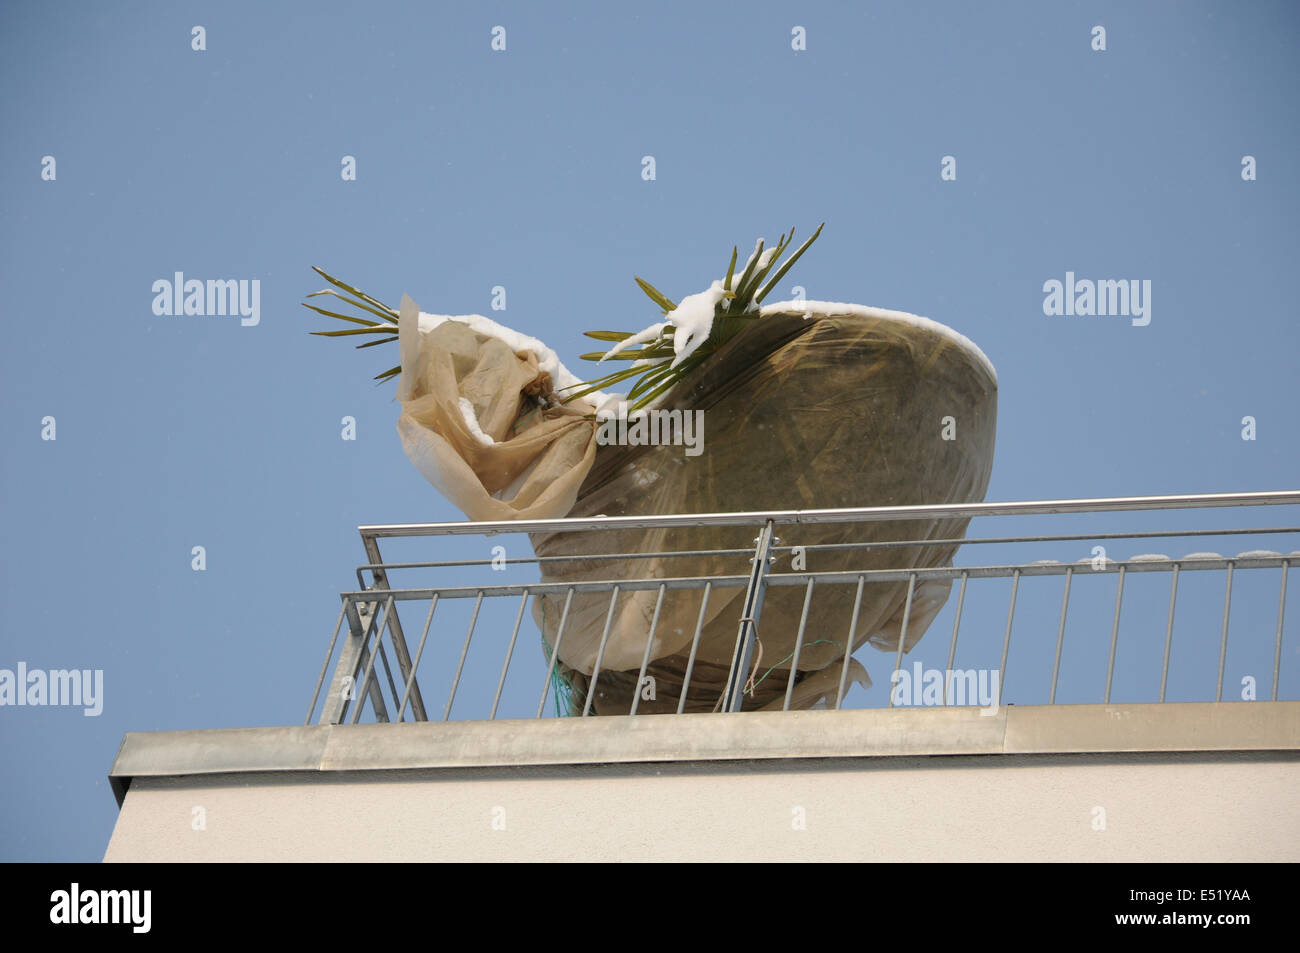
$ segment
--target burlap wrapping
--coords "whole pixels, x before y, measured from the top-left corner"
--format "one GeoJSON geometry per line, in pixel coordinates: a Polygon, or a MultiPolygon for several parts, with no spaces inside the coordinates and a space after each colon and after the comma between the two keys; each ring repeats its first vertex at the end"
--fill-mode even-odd
{"type": "Polygon", "coordinates": [[[404,295],[399,320],[402,371],[396,396],[403,406],[397,427],[405,452],[418,469],[441,493],[475,521],[564,517],[574,504],[579,488],[596,459],[594,408],[584,402],[540,408],[537,401],[554,390],[550,377],[539,370],[537,358],[531,351],[515,352],[504,342],[456,321],[446,321],[427,331],[420,331],[416,305],[404,295]],[[463,397],[472,403],[481,430],[496,442],[485,446],[470,430],[458,403],[463,397]]]}
{"type": "MultiPolygon", "coordinates": [[[[532,392],[545,391],[534,356],[450,322],[403,343],[401,439],[422,473],[473,519],[496,519],[876,506],[982,501],[991,471],[996,419],[996,382],[981,360],[938,330],[896,319],[855,314],[792,313],[766,315],[671,391],[661,409],[704,410],[702,454],[688,457],[681,446],[597,446],[590,404],[539,410],[532,392]],[[471,435],[459,410],[459,397],[472,400],[482,428],[499,443],[487,448],[471,435]]],[[[826,584],[815,589],[791,707],[805,708],[836,699],[856,586],[826,584]]],[[[591,709],[597,714],[626,713],[632,703],[658,591],[622,592],[616,604],[591,709]]],[[[533,534],[538,556],[750,548],[756,531],[748,527],[533,534]]],[[[638,712],[676,711],[702,599],[702,590],[666,590],[650,654],[653,690],[643,691],[638,712]]],[[[801,586],[768,586],[759,627],[759,653],[745,710],[782,705],[805,591],[801,586]]],[[[684,710],[713,711],[729,673],[744,588],[717,588],[710,595],[684,710]]],[[[542,581],[620,580],[748,574],[745,555],[543,563],[542,581]]],[[[607,593],[575,593],[560,645],[558,667],[580,708],[586,697],[610,603],[607,593]]],[[[960,538],[967,519],[781,527],[783,545],[960,538]]],[[[807,571],[948,566],[957,547],[950,544],[863,550],[815,550],[805,554],[807,571]]],[[[850,652],[867,642],[884,651],[897,649],[906,593],[906,583],[867,583],[850,652]]],[[[904,650],[910,650],[948,598],[948,583],[926,583],[914,593],[904,650]]],[[[549,647],[555,644],[563,596],[534,599],[534,613],[549,647]]],[[[865,670],[854,659],[850,677],[869,685],[865,670]]],[[[772,572],[790,571],[791,556],[784,553],[772,572]]]]}

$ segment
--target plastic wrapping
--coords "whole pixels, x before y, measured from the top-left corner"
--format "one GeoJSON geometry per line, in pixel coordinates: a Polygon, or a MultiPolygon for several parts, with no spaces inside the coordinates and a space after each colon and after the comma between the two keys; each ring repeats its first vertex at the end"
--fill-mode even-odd
{"type": "MultiPolygon", "coordinates": [[[[984,356],[939,325],[846,306],[808,312],[768,312],[667,393],[658,410],[703,411],[703,438],[698,457],[677,446],[598,446],[591,404],[538,408],[549,385],[533,357],[463,326],[442,325],[420,336],[414,351],[403,337],[403,413],[399,427],[407,453],[433,483],[473,519],[609,516],[954,503],[983,500],[991,471],[996,421],[996,379],[984,356]],[[469,397],[481,428],[498,443],[486,447],[472,435],[457,404],[469,397]]],[[[868,642],[880,650],[896,651],[903,619],[907,583],[871,582],[864,587],[851,648],[848,643],[856,585],[816,586],[798,665],[792,708],[835,702],[844,654],[868,642]]],[[[753,548],[752,526],[532,534],[539,557],[753,548]]],[[[621,593],[614,609],[592,705],[594,714],[628,713],[659,592],[654,589],[621,593]]],[[[783,705],[805,592],[804,584],[767,586],[745,710],[783,705]]],[[[703,589],[666,589],[650,653],[652,689],[642,692],[641,713],[676,711],[701,608],[703,589]]],[[[714,711],[728,676],[745,588],[714,585],[704,612],[685,711],[714,711]]],[[[750,563],[741,554],[543,563],[542,581],[635,580],[701,576],[748,576],[750,563]]],[[[608,593],[575,593],[560,644],[558,671],[571,687],[576,708],[585,701],[611,602],[608,593]]],[[[961,538],[967,519],[790,525],[778,528],[784,546],[961,538]]],[[[811,572],[950,566],[957,543],[901,547],[805,550],[799,567],[811,572]]],[[[915,588],[904,650],[914,645],[947,599],[948,583],[924,583],[915,588]]],[[[563,595],[535,598],[533,610],[549,649],[555,646],[563,595]]],[[[771,572],[791,571],[792,553],[782,550],[771,572]]],[[[850,678],[868,685],[867,672],[852,660],[850,678]]]]}

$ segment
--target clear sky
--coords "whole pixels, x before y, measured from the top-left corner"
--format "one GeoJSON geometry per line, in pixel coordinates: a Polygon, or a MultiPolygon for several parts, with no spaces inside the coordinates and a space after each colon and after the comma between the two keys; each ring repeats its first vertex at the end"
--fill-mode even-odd
{"type": "MultiPolygon", "coordinates": [[[[483,314],[547,341],[577,371],[586,328],[642,328],[658,315],[631,280],[638,273],[678,299],[717,278],[733,245],[828,225],[780,291],[927,314],[976,340],[1000,371],[998,442],[989,500],[1294,488],[1300,439],[1296,392],[1300,113],[1296,109],[1300,8],[1290,3],[963,3],[326,3],[6,3],[0,11],[0,268],[5,334],[0,350],[0,521],[4,536],[0,667],[102,669],[104,711],[0,707],[0,859],[99,859],[117,814],[106,776],[124,731],[300,724],[351,569],[363,559],[357,524],[459,519],[401,453],[392,384],[376,387],[369,377],[397,361],[392,346],[360,352],[304,333],[323,325],[298,304],[324,283],[308,269],[317,264],[394,304],[407,292],[427,311],[483,314]],[[260,280],[260,318],[154,315],[152,285],[180,271],[188,277],[260,280]],[[1044,282],[1076,277],[1151,281],[1150,320],[1044,315],[1044,282]],[[507,311],[489,311],[496,285],[507,288],[507,311]],[[357,440],[340,439],[342,417],[356,418],[357,440]],[[956,158],[956,180],[940,180],[943,156],[956,158]],[[1242,417],[1257,419],[1257,440],[1242,440],[1242,417]],[[356,181],[342,179],[343,156],[356,157],[356,181]],[[206,570],[192,570],[192,547],[205,547],[206,570]],[[1094,26],[1105,26],[1106,50],[1092,50],[1094,26]],[[491,50],[496,25],[505,27],[506,50],[491,50]],[[1254,156],[1256,180],[1243,180],[1243,156],[1254,156]],[[643,156],[655,157],[655,180],[642,178],[643,156]],[[54,417],[56,440],[42,440],[43,418],[54,417]],[[194,26],[204,27],[206,50],[192,49],[194,26]]],[[[1270,664],[1276,573],[1259,589],[1257,629],[1270,664]]],[[[1287,525],[1290,514],[1206,514],[1197,525],[1287,525]]],[[[1064,694],[1096,701],[1096,667],[1063,674],[1064,694]]],[[[946,656],[945,614],[927,638],[929,665],[946,656]]],[[[1290,626],[1283,695],[1300,692],[1290,626]]],[[[1217,640],[1218,576],[1200,614],[1217,640]]],[[[984,619],[1000,637],[1006,581],[984,619]]],[[[1159,519],[1057,523],[1114,530],[1159,519]]],[[[1083,559],[1090,543],[1037,558],[1083,559]]],[[[863,651],[879,686],[888,663],[863,651]]],[[[991,536],[1014,526],[984,522],[973,529],[991,536]]],[[[1060,581],[1042,590],[1047,619],[1060,581]]],[[[535,663],[535,631],[519,651],[535,663]]],[[[1019,701],[1046,700],[1025,683],[1019,701]]]]}

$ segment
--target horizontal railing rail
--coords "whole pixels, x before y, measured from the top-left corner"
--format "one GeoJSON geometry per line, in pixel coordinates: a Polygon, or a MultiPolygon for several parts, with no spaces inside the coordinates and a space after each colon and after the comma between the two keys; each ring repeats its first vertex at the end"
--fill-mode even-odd
{"type": "Polygon", "coordinates": [[[358,529],[363,539],[420,536],[581,531],[650,528],[759,525],[768,522],[779,525],[867,522],[990,516],[1033,515],[1300,504],[1300,490],[1206,494],[1194,494],[1041,501],[1013,501],[953,504],[692,514],[667,514],[642,516],[567,518],[535,520],[362,525],[358,529]]]}
{"type": "MultiPolygon", "coordinates": [[[[1072,586],[1093,631],[1105,630],[1106,666],[1099,702],[1111,703],[1117,674],[1127,677],[1128,664],[1118,664],[1120,649],[1139,653],[1161,649],[1158,700],[1167,700],[1180,578],[1203,579],[1206,572],[1224,572],[1221,625],[1214,641],[1203,632],[1193,647],[1202,656],[1219,650],[1213,699],[1223,700],[1235,574],[1280,569],[1275,608],[1253,589],[1247,604],[1247,629],[1262,629],[1262,608],[1268,608],[1272,662],[1268,689],[1256,688],[1254,675],[1243,676],[1249,696],[1279,698],[1289,568],[1300,558],[1300,526],[1290,525],[1117,530],[789,545],[775,536],[776,527],[968,518],[1061,516],[1141,511],[1181,511],[1251,507],[1300,506],[1300,491],[1259,492],[735,513],[575,518],[509,522],[388,524],[359,527],[368,562],[357,567],[358,589],[341,593],[342,606],[308,712],[307,723],[356,723],[364,714],[377,721],[430,720],[417,674],[432,642],[447,655],[439,674],[452,676],[440,717],[448,720],[466,683],[465,672],[476,631],[494,630],[485,638],[505,654],[499,673],[473,681],[489,719],[497,717],[503,703],[519,709],[518,689],[506,692],[529,599],[546,596],[565,601],[554,650],[544,644],[545,679],[535,717],[542,717],[548,697],[563,690],[555,675],[574,594],[609,593],[609,605],[595,663],[584,698],[570,700],[571,712],[589,716],[602,672],[601,664],[620,595],[644,591],[659,592],[627,714],[638,714],[665,592],[702,589],[703,598],[676,711],[686,706],[708,601],[713,590],[744,588],[732,664],[715,708],[738,712],[777,665],[758,678],[763,598],[769,587],[805,587],[803,610],[789,664],[781,709],[790,709],[813,596],[836,586],[854,589],[854,608],[846,640],[817,638],[852,646],[864,587],[875,584],[906,585],[906,599],[890,677],[888,705],[924,703],[897,690],[905,675],[901,665],[917,586],[927,582],[951,581],[956,591],[943,612],[952,611],[952,629],[937,704],[952,704],[971,699],[952,697],[953,677],[956,654],[963,617],[977,628],[978,651],[998,663],[979,670],[997,674],[989,705],[1003,704],[1022,579],[1063,576],[1063,588],[1048,627],[1035,619],[1029,624],[1050,634],[1032,640],[1022,654],[1054,646],[1047,702],[1058,703],[1072,586]],[[478,559],[384,561],[379,540],[751,525],[759,532],[752,547],[478,559]],[[777,571],[772,564],[793,554],[886,550],[925,546],[1056,546],[1089,541],[1160,540],[1276,536],[1289,551],[1249,549],[1239,553],[1142,554],[1121,560],[1104,555],[1075,559],[1000,560],[981,565],[777,571]],[[579,561],[615,566],[630,560],[747,557],[725,574],[569,581],[394,585],[389,574],[516,570],[579,561]],[[1121,641],[1121,619],[1129,576],[1161,573],[1170,577],[1167,611],[1144,607],[1141,638],[1121,641]],[[445,638],[446,626],[433,627],[439,605],[450,606],[473,600],[463,642],[445,638]],[[1010,579],[1011,589],[1004,621],[989,598],[974,604],[972,580],[1010,579]],[[414,656],[410,653],[398,606],[429,602],[414,656]],[[1119,577],[1112,596],[1080,598],[1077,582],[1084,577],[1119,577]],[[513,596],[519,604],[499,620],[482,621],[490,607],[513,596]],[[317,713],[330,663],[337,658],[333,678],[317,713]],[[1102,604],[1113,598],[1113,613],[1102,604]]],[[[842,652],[832,707],[844,707],[854,656],[842,652]]],[[[1252,664],[1262,665],[1257,632],[1251,631],[1252,664]]],[[[1204,595],[1184,581],[1183,597],[1205,602],[1204,595]]],[[[1192,614],[1199,623],[1209,615],[1200,605],[1192,614]]],[[[1086,669],[1088,661],[1071,660],[1068,665],[1086,669]]]]}

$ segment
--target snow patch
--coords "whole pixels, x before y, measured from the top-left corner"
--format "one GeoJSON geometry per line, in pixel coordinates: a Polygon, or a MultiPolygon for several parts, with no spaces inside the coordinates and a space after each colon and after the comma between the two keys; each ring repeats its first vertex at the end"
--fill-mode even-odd
{"type": "Polygon", "coordinates": [[[717,304],[723,299],[726,293],[721,280],[715,280],[707,290],[683,298],[676,308],[667,315],[667,322],[675,326],[673,367],[678,366],[705,342],[711,332],[717,304]]]}
{"type": "MultiPolygon", "coordinates": [[[[629,347],[653,341],[659,338],[664,329],[668,326],[668,322],[661,322],[652,325],[618,343],[601,357],[599,363],[616,355],[629,347]]],[[[633,366],[639,366],[652,362],[645,360],[636,361],[633,366]]]]}
{"type": "Polygon", "coordinates": [[[1183,559],[1222,559],[1223,555],[1212,552],[1196,552],[1183,557],[1183,559]]]}
{"type": "MultiPolygon", "coordinates": [[[[516,352],[531,351],[537,358],[540,370],[548,373],[561,397],[580,388],[584,382],[561,362],[556,352],[538,339],[509,328],[481,315],[441,315],[418,312],[408,297],[403,296],[403,321],[399,321],[399,346],[404,370],[418,351],[410,331],[426,334],[446,321],[457,321],[484,335],[499,339],[516,352]]],[[[604,356],[609,357],[627,347],[657,339],[669,323],[674,326],[674,368],[691,355],[710,335],[717,305],[725,295],[721,280],[715,280],[707,290],[683,298],[665,321],[649,326],[616,346],[604,356]]],[[[922,316],[850,303],[807,300],[790,300],[763,305],[759,310],[760,318],[783,313],[849,315],[905,323],[943,336],[977,360],[997,383],[997,373],[992,363],[980,348],[962,334],[945,325],[922,316]]],[[[601,410],[626,399],[626,394],[595,391],[581,398],[601,410]]],[[[757,256],[761,267],[769,263],[775,247],[751,254],[751,261],[757,256]]],[[[1189,558],[1223,558],[1215,554],[1198,554],[1189,558]]],[[[663,361],[638,361],[637,365],[651,366],[663,361]]],[[[403,399],[404,387],[399,384],[398,399],[403,399]]],[[[476,436],[491,440],[480,428],[476,436]]]]}
{"type": "Polygon", "coordinates": [[[495,440],[481,429],[474,407],[468,398],[463,397],[459,398],[459,406],[464,420],[472,436],[481,444],[485,446],[492,446],[496,444],[495,440]]]}
{"type": "Polygon", "coordinates": [[[797,313],[806,315],[813,312],[830,315],[844,314],[870,318],[896,321],[925,329],[945,337],[977,359],[997,383],[997,373],[992,363],[980,348],[969,339],[952,328],[929,318],[908,313],[848,303],[796,299],[764,305],[759,311],[762,317],[780,313],[797,313]]]}
{"type": "MultiPolygon", "coordinates": [[[[734,271],[732,285],[732,290],[734,290],[740,279],[760,255],[760,247],[764,244],[764,239],[760,237],[756,242],[754,249],[748,257],[744,265],[734,271]]],[[[774,248],[766,251],[768,255],[768,261],[770,261],[770,256],[775,250],[774,248]]]]}
{"type": "Polygon", "coordinates": [[[1130,562],[1155,562],[1170,561],[1170,557],[1164,554],[1141,554],[1130,557],[1130,562]]]}
{"type": "MultiPolygon", "coordinates": [[[[735,291],[743,275],[753,266],[753,273],[756,274],[770,265],[778,250],[776,246],[764,249],[760,254],[759,248],[765,240],[760,237],[756,243],[754,250],[747,259],[745,265],[733,272],[731,290],[735,291]]],[[[755,312],[759,309],[757,304],[751,299],[746,312],[750,313],[755,312]]]]}
{"type": "Polygon", "coordinates": [[[1281,553],[1269,550],[1251,550],[1245,552],[1239,553],[1237,558],[1271,558],[1280,557],[1281,553]]]}

